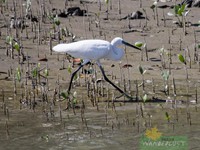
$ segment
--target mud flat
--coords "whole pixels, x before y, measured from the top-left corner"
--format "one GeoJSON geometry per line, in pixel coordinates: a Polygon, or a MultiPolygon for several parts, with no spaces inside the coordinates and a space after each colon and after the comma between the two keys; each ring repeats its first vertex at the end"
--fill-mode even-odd
{"type": "Polygon", "coordinates": [[[103,1],[66,1],[33,1],[29,4],[25,1],[8,0],[0,3],[1,7],[0,28],[0,114],[0,137],[1,149],[100,149],[132,149],[139,150],[139,143],[146,130],[155,127],[165,136],[184,136],[188,138],[189,149],[199,149],[200,124],[199,115],[199,90],[200,75],[199,56],[200,44],[199,7],[185,8],[189,11],[186,17],[171,15],[175,13],[172,7],[181,2],[158,2],[156,6],[152,7],[154,1],[143,1],[123,0],[117,1],[109,0],[107,4],[103,1]],[[101,60],[108,77],[138,101],[130,101],[125,97],[114,99],[121,94],[104,81],[100,71],[95,64],[86,65],[74,81],[70,103],[66,95],[66,91],[69,83],[70,75],[78,66],[77,62],[73,63],[74,59],[67,55],[58,54],[51,51],[52,46],[63,42],[67,43],[84,39],[102,39],[110,41],[117,36],[122,37],[127,41],[133,44],[139,41],[147,45],[139,51],[126,47],[120,47],[125,49],[126,55],[120,62],[113,62],[106,60],[101,60]],[[140,19],[130,18],[135,11],[139,11],[143,14],[140,19]],[[69,8],[79,8],[78,12],[69,13],[69,8]]]}

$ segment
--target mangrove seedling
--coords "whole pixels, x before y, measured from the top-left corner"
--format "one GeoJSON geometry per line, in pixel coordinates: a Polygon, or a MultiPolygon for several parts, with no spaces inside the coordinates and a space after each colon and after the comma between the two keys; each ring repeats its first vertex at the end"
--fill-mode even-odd
{"type": "Polygon", "coordinates": [[[154,20],[156,20],[156,23],[158,27],[159,25],[158,15],[158,11],[157,4],[158,4],[157,0],[155,0],[153,4],[152,4],[150,8],[153,10],[154,16],[154,20]]]}
{"type": "Polygon", "coordinates": [[[71,65],[68,65],[68,66],[67,70],[70,75],[71,75],[72,71],[72,69],[71,65]]]}
{"type": "Polygon", "coordinates": [[[170,120],[170,118],[171,118],[169,114],[167,113],[169,112],[165,112],[165,117],[169,124],[170,120]]]}
{"type": "MultiPolygon", "coordinates": [[[[11,54],[11,58],[15,59],[14,58],[14,51],[15,49],[18,53],[18,56],[20,56],[20,44],[15,40],[14,40],[12,36],[7,36],[6,38],[6,42],[10,47],[11,54]]],[[[8,49],[6,50],[8,51],[8,49]]],[[[8,54],[8,52],[6,53],[8,54]]]]}
{"type": "Polygon", "coordinates": [[[51,22],[53,25],[53,31],[54,39],[57,32],[58,38],[59,41],[60,39],[60,23],[61,23],[58,17],[58,15],[54,16],[53,15],[49,15],[48,17],[51,22]]]}
{"type": "Polygon", "coordinates": [[[58,19],[58,15],[55,15],[57,16],[53,18],[53,23],[57,26],[61,25],[60,24],[60,20],[58,19]]]}
{"type": "Polygon", "coordinates": [[[20,55],[20,46],[16,41],[14,44],[14,48],[20,55]]]}
{"type": "Polygon", "coordinates": [[[186,10],[186,4],[182,4],[184,5],[175,5],[174,8],[175,16],[177,17],[178,21],[178,25],[181,27],[183,27],[184,19],[185,14],[184,14],[186,10]]]}
{"type": "Polygon", "coordinates": [[[140,73],[142,76],[142,81],[143,93],[144,91],[144,74],[146,73],[146,69],[145,71],[141,65],[137,68],[139,69],[140,73]]]}
{"type": "Polygon", "coordinates": [[[19,83],[21,80],[21,72],[20,68],[17,68],[16,71],[16,78],[19,83]]]}
{"type": "Polygon", "coordinates": [[[70,100],[68,101],[67,102],[67,108],[72,107],[74,109],[76,107],[77,101],[77,92],[76,91],[71,95],[70,93],[66,92],[61,92],[60,95],[62,97],[62,101],[63,99],[64,101],[68,99],[70,100]]]}
{"type": "MultiPolygon", "coordinates": [[[[166,67],[166,62],[165,55],[169,56],[167,57],[170,58],[170,56],[168,50],[167,50],[163,47],[162,46],[159,50],[161,62],[161,64],[164,70],[166,67]]],[[[169,60],[169,59],[168,58],[168,60],[169,60]]]]}
{"type": "Polygon", "coordinates": [[[35,79],[39,74],[40,63],[38,63],[36,67],[32,70],[32,75],[35,79]]]}
{"type": "Polygon", "coordinates": [[[174,8],[174,14],[170,12],[168,12],[168,16],[175,16],[177,18],[178,22],[174,22],[180,27],[183,28],[185,35],[186,33],[186,25],[185,20],[186,22],[186,16],[188,15],[189,11],[190,10],[186,11],[186,4],[181,4],[183,5],[175,5],[174,8]]]}
{"type": "Polygon", "coordinates": [[[78,92],[74,91],[72,101],[73,106],[74,108],[77,103],[77,93],[78,92]]]}
{"type": "Polygon", "coordinates": [[[6,39],[6,43],[10,45],[12,45],[13,41],[13,37],[11,36],[7,36],[6,39]]]}
{"type": "Polygon", "coordinates": [[[44,71],[45,77],[49,76],[49,71],[47,67],[44,71]]]}
{"type": "Polygon", "coordinates": [[[147,94],[144,94],[142,98],[143,102],[145,103],[148,99],[148,98],[147,94]]]}
{"type": "MultiPolygon", "coordinates": [[[[146,43],[143,43],[143,42],[137,41],[137,42],[136,41],[134,45],[137,47],[141,49],[141,59],[143,61],[143,51],[142,48],[145,48],[145,50],[146,50],[146,43]]],[[[146,56],[147,56],[147,53],[146,53],[146,56]]],[[[147,51],[146,51],[147,52],[147,51]]]]}
{"type": "Polygon", "coordinates": [[[49,142],[49,136],[47,135],[43,135],[45,136],[41,136],[41,139],[46,140],[44,141],[49,142]]]}
{"type": "Polygon", "coordinates": [[[6,53],[8,57],[9,52],[8,52],[10,48],[11,54],[10,52],[10,56],[13,60],[14,59],[14,55],[13,44],[13,37],[11,36],[7,36],[6,39],[6,43],[11,47],[7,47],[7,52],[6,53]]]}
{"type": "Polygon", "coordinates": [[[184,64],[185,68],[186,75],[186,79],[188,79],[188,75],[187,66],[186,60],[183,56],[182,54],[178,54],[178,58],[180,62],[184,64]]]}
{"type": "Polygon", "coordinates": [[[166,95],[169,95],[169,88],[168,81],[169,77],[170,73],[169,75],[169,71],[170,70],[166,71],[165,70],[161,72],[162,78],[163,76],[164,84],[164,91],[166,95]]]}

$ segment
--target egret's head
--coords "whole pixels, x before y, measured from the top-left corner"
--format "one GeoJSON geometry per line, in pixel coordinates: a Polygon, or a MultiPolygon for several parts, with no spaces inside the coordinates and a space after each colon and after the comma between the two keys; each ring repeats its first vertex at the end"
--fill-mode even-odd
{"type": "Polygon", "coordinates": [[[115,46],[123,44],[123,39],[119,37],[117,37],[115,38],[111,41],[111,43],[114,47],[115,46]]]}
{"type": "Polygon", "coordinates": [[[141,49],[131,44],[130,44],[122,39],[123,38],[118,37],[114,38],[111,42],[111,43],[113,46],[117,46],[123,44],[130,47],[140,50],[141,50],[141,49]]]}

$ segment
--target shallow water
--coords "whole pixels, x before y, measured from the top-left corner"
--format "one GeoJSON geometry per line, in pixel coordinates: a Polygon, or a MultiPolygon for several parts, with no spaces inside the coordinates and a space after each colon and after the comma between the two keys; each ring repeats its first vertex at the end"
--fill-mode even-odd
{"type": "Polygon", "coordinates": [[[139,142],[146,129],[152,127],[157,127],[162,134],[168,136],[186,136],[188,139],[189,149],[200,149],[199,143],[200,139],[200,130],[199,107],[197,104],[188,106],[191,117],[191,126],[187,121],[187,110],[185,104],[179,104],[177,109],[173,109],[171,103],[148,103],[144,104],[140,103],[115,103],[115,110],[111,107],[107,108],[107,103],[103,102],[99,104],[99,111],[94,107],[87,105],[81,116],[81,109],[75,110],[76,114],[71,110],[62,111],[62,122],[60,118],[58,105],[54,107],[54,116],[51,117],[48,105],[38,101],[38,105],[35,110],[35,112],[26,106],[20,107],[16,104],[18,98],[12,100],[12,96],[8,91],[4,95],[11,95],[10,96],[4,98],[9,107],[9,119],[8,115],[4,115],[3,106],[0,110],[1,121],[0,119],[0,137],[1,149],[5,150],[10,149],[32,149],[48,149],[52,150],[59,149],[66,149],[70,150],[77,149],[85,150],[92,149],[102,149],[106,150],[111,149],[128,149],[139,150],[139,142]],[[170,121],[168,122],[165,116],[166,111],[170,116],[170,121]],[[46,108],[46,113],[45,114],[42,110],[44,104],[46,108]],[[175,112],[178,111],[178,118],[175,112]],[[7,121],[7,127],[5,126],[7,121]]]}

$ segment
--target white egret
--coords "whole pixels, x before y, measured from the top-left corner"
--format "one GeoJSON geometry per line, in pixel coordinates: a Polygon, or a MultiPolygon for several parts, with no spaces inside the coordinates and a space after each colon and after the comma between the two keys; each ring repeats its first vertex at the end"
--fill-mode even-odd
{"type": "Polygon", "coordinates": [[[80,65],[78,69],[73,72],[71,78],[68,90],[68,94],[69,93],[71,89],[71,85],[74,77],[77,72],[86,64],[91,61],[95,61],[99,67],[103,75],[105,80],[108,82],[119,91],[119,92],[132,99],[129,95],[128,95],[122,90],[109,80],[105,74],[104,70],[100,62],[100,59],[107,59],[117,61],[121,60],[124,55],[124,50],[117,47],[118,46],[122,44],[129,46],[136,49],[140,50],[139,48],[126,42],[121,38],[120,37],[116,37],[110,42],[103,40],[94,39],[88,40],[84,40],[67,44],[59,44],[53,47],[53,51],[58,52],[70,54],[72,56],[77,58],[81,58],[84,60],[82,64],[80,65]]]}

